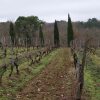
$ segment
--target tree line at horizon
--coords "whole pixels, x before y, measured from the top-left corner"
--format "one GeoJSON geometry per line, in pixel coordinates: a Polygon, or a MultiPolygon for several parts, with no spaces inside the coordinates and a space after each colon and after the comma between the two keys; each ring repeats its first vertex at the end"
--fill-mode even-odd
{"type": "MultiPolygon", "coordinates": [[[[39,34],[39,38],[40,46],[43,47],[45,42],[44,37],[43,27],[42,27],[44,23],[43,21],[39,20],[37,16],[31,16],[27,17],[19,17],[16,21],[15,23],[10,22],[10,26],[9,33],[11,39],[12,45],[17,45],[18,39],[23,38],[23,39],[26,45],[27,44],[29,46],[31,46],[33,41],[31,40],[37,35],[35,34],[38,30],[39,34]]],[[[66,27],[67,31],[66,36],[67,42],[66,46],[68,46],[69,48],[70,44],[70,41],[73,40],[74,36],[72,25],[71,19],[69,13],[68,16],[68,28],[66,24],[66,27]]],[[[58,24],[56,20],[55,19],[54,28],[54,45],[55,47],[59,47],[60,45],[60,40],[59,33],[58,24]]]]}
{"type": "MultiPolygon", "coordinates": [[[[22,38],[25,44],[32,45],[33,42],[35,37],[36,37],[36,34],[35,34],[38,30],[39,32],[39,41],[41,46],[43,46],[45,43],[43,28],[44,27],[42,27],[45,22],[44,22],[40,20],[39,20],[37,16],[27,16],[29,17],[20,16],[15,22],[15,23],[10,22],[10,28],[9,32],[11,39],[13,45],[15,43],[16,44],[18,43],[18,39],[21,38],[22,38]]],[[[66,46],[69,46],[70,44],[70,39],[73,39],[74,37],[72,25],[71,19],[68,13],[68,28],[66,24],[66,27],[67,31],[66,35],[67,34],[66,36],[67,42],[66,46]]],[[[95,27],[99,27],[100,25],[100,21],[98,19],[94,18],[90,19],[89,18],[87,22],[77,22],[81,25],[86,28],[88,27],[91,28],[95,26],[95,27]]],[[[58,27],[57,23],[58,24],[56,20],[55,19],[54,28],[54,45],[60,45],[59,31],[58,27]]]]}

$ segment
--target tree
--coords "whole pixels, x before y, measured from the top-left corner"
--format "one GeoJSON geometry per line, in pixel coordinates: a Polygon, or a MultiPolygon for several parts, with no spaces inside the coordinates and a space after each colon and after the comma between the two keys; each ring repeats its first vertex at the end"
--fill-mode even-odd
{"type": "Polygon", "coordinates": [[[18,18],[15,23],[16,32],[19,33],[20,36],[23,32],[23,34],[27,32],[32,34],[34,31],[38,30],[40,25],[40,24],[43,22],[39,20],[37,16],[29,16],[27,17],[22,16],[18,17],[18,18]]]}
{"type": "Polygon", "coordinates": [[[58,26],[57,25],[57,21],[55,19],[54,28],[54,45],[57,47],[61,46],[60,45],[59,34],[58,26]]]}
{"type": "MultiPolygon", "coordinates": [[[[34,36],[35,38],[36,34],[35,34],[37,30],[38,30],[40,25],[42,22],[43,21],[39,20],[37,16],[29,16],[27,17],[22,16],[18,17],[18,18],[15,23],[15,27],[18,39],[20,37],[21,38],[25,38],[26,41],[27,37],[28,36],[28,40],[31,41],[34,36]],[[27,34],[28,34],[28,35],[27,35],[27,34]]],[[[29,43],[29,42],[28,41],[28,43],[29,43]]]]}
{"type": "Polygon", "coordinates": [[[93,27],[98,28],[100,28],[100,21],[98,19],[94,18],[90,18],[86,21],[88,22],[79,22],[81,26],[82,24],[82,27],[87,28],[95,28],[93,27]]]}
{"type": "Polygon", "coordinates": [[[12,45],[14,45],[15,39],[16,34],[15,36],[14,26],[12,22],[10,22],[10,26],[9,33],[11,40],[12,45]]]}
{"type": "Polygon", "coordinates": [[[70,43],[74,38],[73,34],[74,36],[73,29],[71,19],[69,13],[68,15],[68,21],[67,34],[67,39],[68,47],[70,47],[70,43]]]}
{"type": "Polygon", "coordinates": [[[42,25],[40,25],[39,32],[39,36],[41,47],[45,46],[44,45],[44,37],[42,29],[42,25]]]}

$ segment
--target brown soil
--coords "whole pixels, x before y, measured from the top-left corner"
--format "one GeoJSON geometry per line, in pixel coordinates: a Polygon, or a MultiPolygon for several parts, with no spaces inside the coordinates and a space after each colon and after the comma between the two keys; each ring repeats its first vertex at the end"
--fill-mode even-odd
{"type": "Polygon", "coordinates": [[[71,55],[68,53],[70,53],[68,49],[60,49],[58,53],[55,57],[42,72],[30,81],[21,92],[16,95],[16,100],[72,100],[71,95],[73,95],[72,92],[73,84],[72,84],[74,80],[74,68],[72,63],[70,59],[71,55]]]}

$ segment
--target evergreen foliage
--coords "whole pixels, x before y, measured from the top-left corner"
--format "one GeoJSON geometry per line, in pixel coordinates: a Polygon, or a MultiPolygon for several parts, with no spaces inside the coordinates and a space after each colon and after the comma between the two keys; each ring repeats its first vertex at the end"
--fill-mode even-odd
{"type": "Polygon", "coordinates": [[[15,39],[15,33],[14,26],[12,22],[10,22],[10,26],[9,33],[11,40],[12,45],[14,45],[15,39]]]}
{"type": "Polygon", "coordinates": [[[61,46],[60,45],[59,34],[58,26],[57,25],[57,21],[55,19],[54,28],[54,45],[57,47],[61,46]]]}
{"type": "Polygon", "coordinates": [[[94,18],[90,19],[89,18],[87,22],[79,22],[80,24],[81,25],[86,28],[94,28],[92,27],[100,28],[100,21],[98,19],[94,18]]]}
{"type": "Polygon", "coordinates": [[[42,48],[44,45],[44,37],[43,32],[41,24],[39,30],[39,34],[40,44],[42,48]]]}
{"type": "Polygon", "coordinates": [[[68,47],[70,47],[70,42],[74,39],[74,35],[73,30],[71,19],[69,13],[68,15],[68,21],[67,34],[67,39],[68,47]]]}

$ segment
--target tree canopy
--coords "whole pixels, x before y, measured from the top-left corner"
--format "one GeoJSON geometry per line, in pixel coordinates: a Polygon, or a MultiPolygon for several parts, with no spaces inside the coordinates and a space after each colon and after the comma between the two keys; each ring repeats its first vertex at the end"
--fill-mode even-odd
{"type": "Polygon", "coordinates": [[[87,22],[80,22],[81,25],[86,28],[99,27],[100,29],[100,21],[99,20],[95,18],[91,18],[90,20],[89,18],[87,22]]]}
{"type": "Polygon", "coordinates": [[[11,40],[12,45],[14,45],[16,35],[15,34],[14,26],[12,22],[10,22],[10,26],[9,33],[11,40]]]}
{"type": "Polygon", "coordinates": [[[27,42],[27,46],[29,44],[30,45],[32,41],[33,37],[34,38],[36,34],[35,33],[39,28],[42,22],[43,21],[39,20],[40,19],[36,16],[29,16],[27,17],[22,16],[18,17],[18,18],[15,22],[15,27],[18,39],[19,38],[24,38],[22,39],[26,42],[25,43],[27,42]]]}
{"type": "Polygon", "coordinates": [[[74,34],[72,24],[71,19],[69,13],[68,15],[68,22],[67,33],[67,37],[68,47],[70,47],[70,43],[74,38],[74,34]]]}
{"type": "Polygon", "coordinates": [[[57,21],[55,19],[54,28],[54,45],[57,47],[61,46],[60,45],[59,34],[58,26],[57,25],[57,21]]]}
{"type": "Polygon", "coordinates": [[[40,24],[39,33],[40,45],[43,46],[44,46],[44,37],[42,28],[42,24],[41,26],[40,24]]]}
{"type": "Polygon", "coordinates": [[[32,33],[30,34],[34,33],[34,31],[38,30],[40,25],[42,22],[43,21],[39,20],[37,16],[29,16],[27,17],[22,16],[18,17],[18,18],[15,23],[16,32],[20,34],[18,35],[25,33],[32,33]]]}

